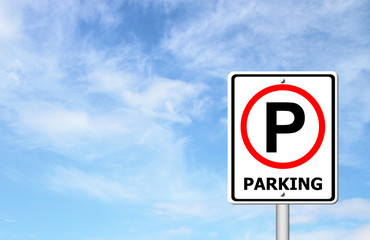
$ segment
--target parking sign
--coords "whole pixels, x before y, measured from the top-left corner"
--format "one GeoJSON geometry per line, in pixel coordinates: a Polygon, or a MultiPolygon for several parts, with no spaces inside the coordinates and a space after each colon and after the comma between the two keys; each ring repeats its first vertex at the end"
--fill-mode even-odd
{"type": "Polygon", "coordinates": [[[228,140],[229,202],[236,204],[291,204],[324,203],[331,204],[336,202],[338,197],[337,164],[337,74],[333,72],[231,72],[228,78],[229,113],[228,122],[228,140]]]}

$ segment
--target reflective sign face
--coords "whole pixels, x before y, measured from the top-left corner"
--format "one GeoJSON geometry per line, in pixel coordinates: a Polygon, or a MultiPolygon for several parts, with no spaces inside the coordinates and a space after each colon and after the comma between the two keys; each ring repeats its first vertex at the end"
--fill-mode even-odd
{"type": "Polygon", "coordinates": [[[260,73],[240,72],[233,72],[229,76],[229,201],[236,204],[263,203],[269,204],[282,203],[335,203],[337,198],[337,78],[334,72],[264,72],[260,73]]]}

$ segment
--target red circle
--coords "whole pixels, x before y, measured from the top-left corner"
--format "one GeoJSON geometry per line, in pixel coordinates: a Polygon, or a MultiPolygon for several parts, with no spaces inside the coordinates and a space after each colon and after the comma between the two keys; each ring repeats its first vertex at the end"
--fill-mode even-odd
{"type": "Polygon", "coordinates": [[[298,87],[291,85],[283,84],[279,84],[268,87],[262,90],[253,96],[246,106],[243,112],[241,120],[241,133],[244,144],[252,156],[261,163],[272,168],[285,169],[293,168],[301,165],[305,163],[313,157],[319,149],[323,141],[325,133],[325,122],[324,115],[320,106],[313,96],[306,91],[298,87]],[[257,101],[265,95],[275,91],[289,91],[294,92],[302,96],[308,100],[314,108],[318,117],[319,123],[319,129],[318,136],[315,143],[309,152],[302,157],[296,160],[289,162],[283,162],[283,163],[272,161],[264,157],[257,152],[252,145],[249,139],[247,131],[247,122],[249,114],[252,108],[257,101]]]}

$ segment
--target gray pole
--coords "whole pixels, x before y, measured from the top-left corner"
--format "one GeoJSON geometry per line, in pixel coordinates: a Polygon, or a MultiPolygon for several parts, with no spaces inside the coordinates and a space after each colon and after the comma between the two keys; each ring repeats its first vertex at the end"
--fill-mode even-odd
{"type": "Polygon", "coordinates": [[[276,240],[289,240],[289,206],[288,204],[285,204],[281,205],[276,205],[276,240]]]}

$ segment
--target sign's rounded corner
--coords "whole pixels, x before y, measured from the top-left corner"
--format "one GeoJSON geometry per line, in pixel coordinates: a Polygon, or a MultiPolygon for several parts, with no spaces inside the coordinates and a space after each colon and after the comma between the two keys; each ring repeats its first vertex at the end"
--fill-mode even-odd
{"type": "Polygon", "coordinates": [[[339,200],[338,195],[333,196],[330,200],[331,200],[330,203],[331,204],[336,204],[338,201],[339,200]]]}
{"type": "Polygon", "coordinates": [[[228,202],[233,205],[238,205],[238,201],[237,203],[238,200],[234,197],[236,196],[233,196],[229,195],[228,198],[228,202]]]}
{"type": "Polygon", "coordinates": [[[237,71],[233,71],[228,74],[228,78],[226,79],[230,80],[233,80],[237,77],[238,73],[237,71]]]}
{"type": "Polygon", "coordinates": [[[338,73],[334,71],[330,71],[327,73],[331,75],[336,79],[338,79],[338,73]]]}

